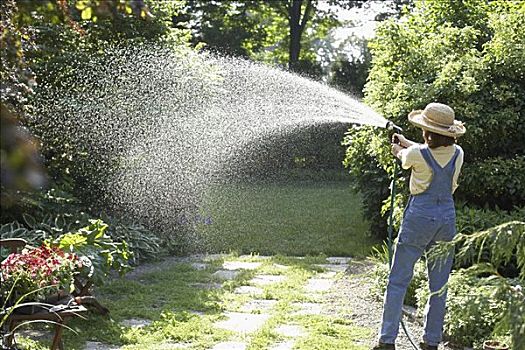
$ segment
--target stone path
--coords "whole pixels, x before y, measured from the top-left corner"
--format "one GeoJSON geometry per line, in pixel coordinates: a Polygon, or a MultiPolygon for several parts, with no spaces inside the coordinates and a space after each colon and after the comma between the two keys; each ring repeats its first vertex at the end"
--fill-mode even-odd
{"type": "MultiPolygon", "coordinates": [[[[371,283],[367,277],[373,267],[372,263],[364,261],[355,261],[346,257],[331,257],[326,259],[326,263],[314,265],[324,270],[311,276],[303,285],[305,295],[309,297],[309,301],[301,302],[292,302],[290,316],[321,315],[344,317],[352,320],[353,324],[375,330],[374,334],[368,339],[362,339],[357,343],[367,347],[375,342],[375,331],[379,327],[382,305],[370,293],[371,283]]],[[[232,331],[232,336],[212,346],[209,350],[247,350],[251,338],[267,324],[275,312],[279,300],[262,298],[266,287],[286,282],[287,276],[278,274],[257,273],[268,257],[260,257],[261,262],[236,260],[224,262],[220,268],[211,274],[213,280],[208,283],[193,283],[196,288],[215,289],[222,288],[223,283],[234,280],[244,271],[253,271],[253,277],[242,285],[233,289],[232,294],[242,296],[244,303],[233,310],[224,311],[221,318],[213,324],[216,328],[232,331]]],[[[291,320],[271,327],[273,331],[281,337],[267,348],[271,350],[292,350],[298,339],[308,336],[308,330],[291,320]]],[[[189,263],[196,270],[206,270],[211,268],[210,263],[224,257],[220,255],[195,256],[161,263],[162,268],[180,262],[189,263]]],[[[150,320],[134,318],[120,322],[123,327],[147,327],[151,324],[150,320]]],[[[86,343],[85,350],[113,350],[117,348],[102,343],[90,341],[86,343]]],[[[168,343],[158,344],[158,350],[190,348],[192,344],[168,343]]],[[[407,326],[418,340],[421,332],[421,326],[416,322],[407,321],[407,326]]],[[[397,349],[406,350],[411,349],[405,336],[401,331],[397,349]]],[[[137,279],[149,270],[142,266],[139,272],[135,271],[130,278],[137,279]]],[[[278,270],[287,271],[290,266],[273,263],[273,271],[278,270]]],[[[153,265],[150,270],[157,271],[158,266],[153,265]]]]}
{"type": "MultiPolygon", "coordinates": [[[[254,297],[241,307],[240,312],[224,312],[227,319],[217,322],[215,326],[244,334],[252,334],[262,328],[267,320],[271,317],[271,310],[277,305],[278,300],[266,300],[256,299],[264,292],[261,287],[286,281],[286,277],[282,275],[275,275],[261,274],[255,276],[249,281],[250,285],[237,287],[233,293],[249,295],[254,297]]],[[[337,274],[343,272],[348,268],[349,258],[339,257],[327,258],[327,264],[316,265],[326,270],[309,279],[304,287],[307,294],[324,294],[333,287],[337,274]]],[[[291,350],[295,343],[295,338],[307,336],[307,332],[302,326],[295,324],[281,324],[275,328],[275,332],[287,339],[270,345],[269,350],[291,350]]],[[[292,306],[298,310],[293,315],[320,315],[323,311],[323,304],[319,303],[305,302],[303,303],[293,303],[292,306]]],[[[222,265],[224,271],[255,270],[260,267],[262,263],[236,262],[227,262],[222,265]]],[[[248,342],[239,342],[227,341],[215,345],[211,350],[230,349],[246,349],[248,342]]],[[[291,267],[274,263],[274,268],[285,270],[291,267]]]]}

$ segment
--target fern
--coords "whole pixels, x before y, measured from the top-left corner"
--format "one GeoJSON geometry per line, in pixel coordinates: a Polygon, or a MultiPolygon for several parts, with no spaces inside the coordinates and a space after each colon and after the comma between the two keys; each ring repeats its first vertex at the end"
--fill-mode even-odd
{"type": "Polygon", "coordinates": [[[500,321],[494,332],[503,335],[510,334],[514,349],[525,349],[525,297],[523,289],[525,281],[525,222],[519,221],[511,221],[483,231],[467,234],[460,233],[450,242],[441,242],[433,247],[429,253],[429,257],[434,260],[435,265],[441,262],[453,249],[457,248],[456,263],[469,267],[460,271],[472,276],[485,276],[481,279],[485,285],[493,286],[494,295],[499,295],[499,299],[505,301],[505,307],[500,310],[500,321]],[[498,268],[513,261],[515,258],[519,274],[517,279],[505,278],[498,273],[498,268]]]}
{"type": "Polygon", "coordinates": [[[512,221],[491,228],[486,230],[468,234],[459,233],[451,242],[441,242],[433,247],[428,255],[438,263],[457,246],[456,263],[463,265],[474,265],[470,270],[478,270],[482,267],[487,272],[497,273],[497,268],[510,262],[515,256],[521,281],[525,279],[525,222],[517,221],[512,221]],[[488,269],[487,263],[492,265],[493,269],[488,269]]]}

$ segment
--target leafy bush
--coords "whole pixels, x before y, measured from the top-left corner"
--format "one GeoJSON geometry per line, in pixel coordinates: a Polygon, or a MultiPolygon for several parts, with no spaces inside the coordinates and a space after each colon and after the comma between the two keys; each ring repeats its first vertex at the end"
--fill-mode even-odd
{"type": "Polygon", "coordinates": [[[90,224],[82,228],[75,232],[63,234],[56,239],[47,241],[52,247],[57,247],[65,251],[77,254],[79,256],[84,258],[84,262],[83,277],[88,279],[99,285],[103,284],[109,274],[110,270],[114,270],[122,274],[129,270],[128,260],[131,258],[126,242],[115,242],[105,232],[108,226],[100,220],[90,220],[90,224]]]}
{"type": "Polygon", "coordinates": [[[462,171],[457,196],[462,199],[466,200],[470,203],[481,205],[487,204],[492,207],[497,206],[509,210],[518,205],[525,203],[525,156],[521,155],[510,159],[504,159],[500,157],[474,162],[466,165],[462,171]]]}
{"type": "Polygon", "coordinates": [[[525,280],[525,222],[516,221],[512,221],[490,228],[490,229],[469,234],[459,233],[451,242],[441,242],[433,247],[430,252],[430,256],[437,259],[438,264],[441,256],[444,256],[450,249],[457,245],[456,263],[468,265],[473,273],[489,273],[495,275],[500,276],[499,269],[510,264],[515,264],[516,271],[515,275],[505,276],[503,277],[518,277],[525,280]]]}
{"type": "Polygon", "coordinates": [[[511,221],[522,220],[525,216],[525,206],[520,207],[516,207],[511,211],[502,210],[497,208],[493,209],[483,208],[484,209],[467,206],[464,202],[460,202],[457,204],[456,215],[456,222],[457,232],[460,233],[468,234],[480,231],[483,231],[500,224],[511,221]]]}
{"type": "MultiPolygon", "coordinates": [[[[437,259],[454,246],[458,246],[455,263],[471,267],[457,271],[449,284],[449,313],[446,320],[445,329],[451,338],[460,343],[466,345],[474,344],[493,335],[504,336],[510,334],[513,348],[520,349],[525,345],[525,300],[523,290],[523,286],[525,282],[525,222],[512,221],[488,229],[470,234],[459,233],[452,242],[442,242],[434,247],[430,252],[430,256],[437,259]],[[509,270],[509,265],[514,267],[509,270]]],[[[418,296],[418,302],[422,305],[428,296],[425,291],[419,291],[418,296]]]]}
{"type": "Polygon", "coordinates": [[[166,241],[163,241],[152,232],[140,224],[128,224],[118,223],[108,227],[108,235],[115,241],[122,242],[126,242],[129,250],[132,252],[131,261],[134,265],[138,265],[141,262],[153,260],[157,259],[162,256],[162,253],[165,252],[167,247],[161,247],[165,245],[166,241]]]}
{"type": "MultiPolygon", "coordinates": [[[[390,192],[389,184],[390,186],[389,176],[393,175],[393,159],[389,156],[388,143],[388,134],[382,131],[375,131],[370,127],[361,127],[351,129],[347,134],[342,144],[348,146],[344,163],[345,167],[348,168],[351,178],[353,187],[355,191],[362,193],[363,198],[364,215],[368,218],[371,225],[371,231],[376,234],[386,238],[387,224],[383,216],[383,204],[388,197],[390,192]]],[[[397,186],[403,186],[404,178],[400,176],[398,171],[397,176],[397,186]]]]}
{"type": "MultiPolygon", "coordinates": [[[[524,72],[525,59],[522,48],[525,35],[525,3],[517,2],[472,0],[467,2],[445,1],[418,2],[415,9],[399,21],[387,20],[378,28],[376,37],[370,44],[372,55],[372,67],[365,90],[365,101],[388,119],[405,128],[407,137],[420,141],[420,130],[409,126],[407,115],[412,109],[421,109],[430,102],[437,101],[449,104],[455,109],[457,118],[467,123],[467,134],[458,140],[465,151],[465,174],[459,178],[463,183],[457,192],[458,198],[472,201],[479,206],[496,205],[509,209],[514,205],[523,203],[523,158],[516,155],[525,153],[525,130],[522,126],[524,118],[525,92],[523,88],[524,72]]],[[[379,207],[389,194],[386,188],[392,157],[386,158],[388,145],[385,141],[380,148],[374,141],[386,137],[384,131],[363,128],[350,130],[348,134],[346,163],[364,195],[366,210],[379,207]]],[[[371,210],[370,222],[385,221],[371,210]]],[[[375,234],[384,234],[384,224],[373,227],[375,234]]]]}
{"type": "MultiPolygon", "coordinates": [[[[502,311],[505,307],[506,303],[502,296],[496,293],[493,285],[489,284],[483,279],[461,272],[455,272],[450,277],[448,286],[447,311],[445,318],[444,332],[449,340],[456,344],[466,346],[473,346],[478,349],[483,341],[492,337],[497,324],[502,320],[502,311]]],[[[421,317],[429,296],[429,292],[428,288],[419,288],[416,293],[418,313],[421,317]]]]}

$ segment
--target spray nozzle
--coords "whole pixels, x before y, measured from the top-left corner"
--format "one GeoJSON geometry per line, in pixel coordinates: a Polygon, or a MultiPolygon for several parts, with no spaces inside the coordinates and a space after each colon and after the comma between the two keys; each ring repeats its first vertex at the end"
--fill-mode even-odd
{"type": "Polygon", "coordinates": [[[386,128],[386,129],[390,130],[394,130],[398,132],[402,132],[403,130],[403,129],[395,124],[391,121],[387,121],[386,128]]]}
{"type": "MultiPolygon", "coordinates": [[[[398,126],[391,121],[388,121],[386,125],[386,129],[391,130],[393,130],[399,133],[403,132],[402,128],[398,126]]],[[[392,140],[393,143],[398,144],[400,143],[399,138],[396,136],[394,136],[394,137],[392,140]]]]}

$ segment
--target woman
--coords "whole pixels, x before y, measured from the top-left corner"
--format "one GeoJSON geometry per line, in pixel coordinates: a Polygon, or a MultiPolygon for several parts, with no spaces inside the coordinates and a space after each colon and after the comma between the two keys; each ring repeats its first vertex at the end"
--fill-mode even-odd
{"type": "MultiPolygon", "coordinates": [[[[392,153],[399,158],[404,169],[411,169],[410,188],[411,197],[405,211],[393,259],[385,296],[383,316],[379,338],[379,342],[373,349],[395,349],[395,341],[398,333],[405,293],[413,275],[413,268],[418,259],[437,241],[451,241],[456,233],[453,194],[457,187],[457,181],[463,161],[463,151],[454,141],[465,133],[465,126],[455,119],[453,108],[439,103],[429,103],[423,111],[419,110],[411,112],[408,117],[409,121],[423,130],[424,144],[418,144],[398,134],[393,135],[399,140],[399,144],[392,144],[392,153]]],[[[442,339],[442,334],[446,297],[446,286],[452,265],[452,253],[444,261],[436,264],[427,261],[429,283],[431,294],[425,309],[425,319],[423,341],[419,346],[424,350],[436,350],[442,339]]]]}

